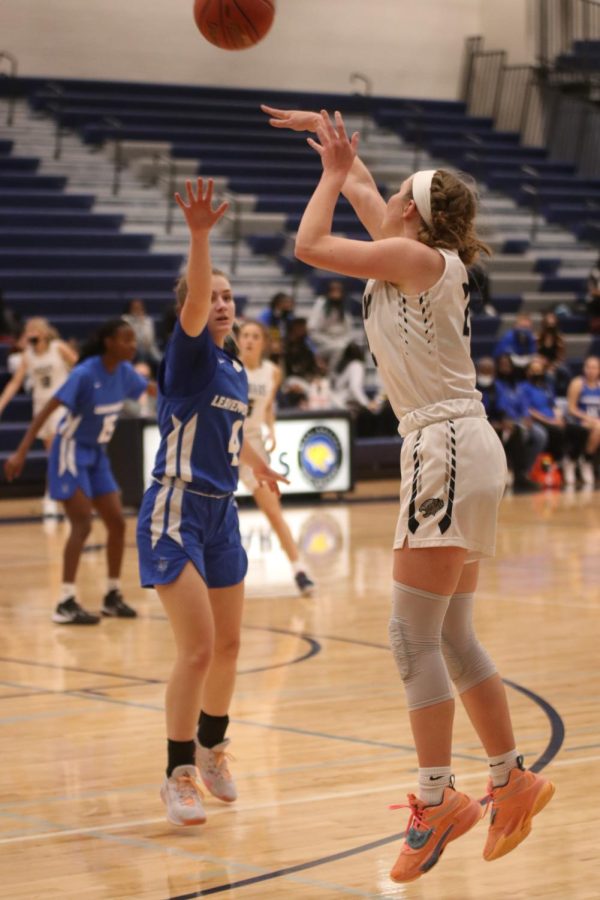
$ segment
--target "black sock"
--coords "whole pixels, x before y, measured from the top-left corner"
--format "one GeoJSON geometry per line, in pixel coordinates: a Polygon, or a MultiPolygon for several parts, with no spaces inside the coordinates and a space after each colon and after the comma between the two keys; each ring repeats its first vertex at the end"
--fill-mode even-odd
{"type": "Polygon", "coordinates": [[[201,711],[198,727],[198,742],[204,747],[211,748],[223,742],[229,722],[229,715],[221,716],[212,716],[201,711]]]}
{"type": "Polygon", "coordinates": [[[170,777],[174,769],[179,766],[188,765],[195,766],[195,743],[193,740],[189,741],[176,741],[168,739],[168,764],[166,772],[168,777],[170,777]]]}

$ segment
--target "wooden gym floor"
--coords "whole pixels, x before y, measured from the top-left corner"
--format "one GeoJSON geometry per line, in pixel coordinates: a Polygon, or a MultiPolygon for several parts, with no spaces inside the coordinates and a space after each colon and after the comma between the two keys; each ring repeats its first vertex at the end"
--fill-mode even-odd
{"type": "MultiPolygon", "coordinates": [[[[18,900],[179,900],[223,894],[232,899],[337,900],[344,898],[416,898],[446,900],[554,898],[584,900],[600,897],[599,835],[600,831],[600,737],[598,645],[600,610],[600,493],[548,494],[507,499],[503,502],[497,559],[483,564],[477,612],[479,633],[506,678],[519,742],[528,764],[544,770],[558,785],[554,801],[535,821],[531,837],[509,856],[489,865],[480,858],[488,820],[448,848],[436,869],[412,885],[396,886],[386,877],[407,820],[405,811],[388,811],[415,786],[415,761],[401,687],[386,643],[390,588],[390,548],[398,505],[387,498],[289,509],[289,519],[320,586],[315,599],[298,598],[265,521],[255,511],[242,510],[242,528],[250,558],[243,646],[230,728],[240,800],[232,807],[207,799],[208,824],[180,830],[166,823],[158,793],[164,766],[163,693],[172,658],[171,639],[156,594],[138,588],[133,518],[129,518],[124,583],[126,598],[140,610],[137,621],[107,621],[89,630],[52,625],[49,615],[56,600],[65,525],[26,518],[39,514],[39,500],[0,503],[0,748],[0,896],[18,900]]],[[[485,792],[486,759],[461,709],[457,710],[455,768],[457,785],[479,797],[485,792]]],[[[81,601],[96,609],[104,587],[103,530],[96,524],[80,568],[81,601]]]]}

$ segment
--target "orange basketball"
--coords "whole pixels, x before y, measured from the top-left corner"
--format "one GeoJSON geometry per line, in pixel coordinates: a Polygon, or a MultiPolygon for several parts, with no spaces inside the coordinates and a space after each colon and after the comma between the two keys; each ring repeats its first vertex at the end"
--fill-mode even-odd
{"type": "Polygon", "coordinates": [[[194,16],[197,27],[208,41],[220,48],[228,50],[241,50],[255,45],[267,34],[273,22],[275,11],[275,0],[194,0],[194,16]]]}

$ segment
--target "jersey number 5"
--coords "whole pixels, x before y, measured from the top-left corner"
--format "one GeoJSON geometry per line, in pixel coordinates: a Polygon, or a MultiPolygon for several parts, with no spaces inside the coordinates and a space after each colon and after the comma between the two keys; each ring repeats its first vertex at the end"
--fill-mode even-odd
{"type": "Polygon", "coordinates": [[[241,446],[239,435],[240,430],[243,424],[243,419],[238,419],[233,425],[228,447],[228,452],[232,454],[231,465],[234,466],[239,466],[240,461],[239,458],[239,453],[241,446]]]}
{"type": "Polygon", "coordinates": [[[119,415],[118,413],[106,415],[103,420],[101,431],[98,438],[98,443],[108,443],[113,435],[119,415]]]}

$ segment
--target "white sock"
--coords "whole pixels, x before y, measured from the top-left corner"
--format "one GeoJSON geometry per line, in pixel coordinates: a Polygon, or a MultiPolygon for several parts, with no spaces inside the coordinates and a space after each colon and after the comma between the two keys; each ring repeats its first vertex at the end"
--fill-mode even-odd
{"type": "Polygon", "coordinates": [[[502,786],[506,784],[512,769],[517,768],[518,764],[519,754],[515,748],[507,753],[492,757],[488,759],[490,775],[494,787],[502,786]]]}
{"type": "Polygon", "coordinates": [[[119,578],[107,578],[107,593],[108,593],[114,590],[119,592],[121,589],[121,583],[119,578]]]}
{"type": "Polygon", "coordinates": [[[63,582],[61,586],[61,598],[60,602],[63,602],[71,597],[76,598],[76,588],[75,583],[71,583],[63,582]]]}
{"type": "Polygon", "coordinates": [[[442,802],[444,792],[445,788],[451,785],[452,773],[450,766],[441,767],[419,768],[418,773],[418,797],[427,805],[437,805],[442,802]]]}
{"type": "Polygon", "coordinates": [[[300,572],[306,572],[306,568],[300,560],[300,559],[293,561],[289,561],[294,575],[298,574],[300,572]]]}

